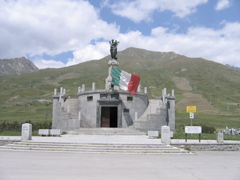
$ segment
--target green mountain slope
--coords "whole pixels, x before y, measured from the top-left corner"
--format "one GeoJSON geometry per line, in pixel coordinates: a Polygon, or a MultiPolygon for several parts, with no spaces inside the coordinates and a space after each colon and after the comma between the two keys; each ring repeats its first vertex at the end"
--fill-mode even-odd
{"type": "MultiPolygon", "coordinates": [[[[190,58],[171,52],[155,52],[134,48],[129,48],[118,53],[119,68],[130,73],[133,73],[141,76],[141,88],[148,87],[149,98],[160,98],[162,89],[166,87],[169,93],[174,89],[176,98],[177,124],[184,124],[188,123],[189,116],[185,111],[186,106],[197,106],[196,122],[207,122],[211,119],[210,125],[221,127],[232,123],[234,125],[240,123],[239,117],[240,113],[240,85],[239,81],[240,77],[240,71],[234,70],[220,64],[200,58],[190,58]],[[226,118],[228,122],[224,122],[226,118]]],[[[77,88],[85,83],[86,89],[91,89],[92,82],[96,82],[96,89],[104,89],[104,84],[108,71],[108,62],[110,55],[102,59],[91,61],[68,67],[59,69],[46,69],[31,73],[18,76],[12,76],[0,77],[0,96],[1,100],[0,105],[0,122],[7,121],[19,121],[23,122],[28,120],[35,121],[51,121],[51,98],[53,94],[54,88],[60,89],[61,86],[66,89],[68,95],[76,98],[77,88]]]]}

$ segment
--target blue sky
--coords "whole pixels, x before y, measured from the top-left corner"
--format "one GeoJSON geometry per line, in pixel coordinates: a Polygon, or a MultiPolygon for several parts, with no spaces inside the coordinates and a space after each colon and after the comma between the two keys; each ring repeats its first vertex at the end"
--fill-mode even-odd
{"type": "Polygon", "coordinates": [[[31,60],[40,68],[58,68],[72,65],[91,60],[100,59],[110,54],[108,40],[117,39],[120,43],[117,49],[120,51],[130,47],[142,48],[147,50],[164,52],[173,51],[179,54],[191,57],[200,57],[220,63],[240,67],[240,0],[87,0],[0,0],[0,59],[20,57],[24,56],[31,60]]]}

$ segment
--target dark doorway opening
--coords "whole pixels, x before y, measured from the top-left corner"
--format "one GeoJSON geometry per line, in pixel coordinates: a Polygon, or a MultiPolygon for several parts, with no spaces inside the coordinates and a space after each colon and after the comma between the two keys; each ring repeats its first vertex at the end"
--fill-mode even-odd
{"type": "Polygon", "coordinates": [[[101,127],[109,127],[114,128],[118,127],[118,107],[101,107],[101,127]]]}

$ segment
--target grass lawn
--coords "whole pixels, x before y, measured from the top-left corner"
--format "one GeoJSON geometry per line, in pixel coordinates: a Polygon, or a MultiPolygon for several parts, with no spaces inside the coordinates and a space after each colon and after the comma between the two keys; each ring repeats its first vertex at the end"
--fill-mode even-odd
{"type": "MultiPolygon", "coordinates": [[[[225,129],[226,127],[238,129],[240,126],[240,116],[237,114],[215,114],[199,113],[195,113],[194,115],[194,119],[192,120],[193,124],[203,124],[207,126],[212,126],[216,128],[218,130],[225,129]]],[[[176,112],[176,129],[182,125],[186,126],[191,124],[191,119],[190,121],[189,113],[182,113],[176,112]]]]}
{"type": "MultiPolygon", "coordinates": [[[[201,140],[216,140],[217,138],[217,134],[213,134],[203,133],[201,135],[201,140]]],[[[233,135],[225,134],[224,136],[224,140],[235,140],[240,141],[240,135],[233,135]]],[[[185,133],[175,133],[173,137],[173,139],[185,139],[185,133]]],[[[197,134],[188,134],[187,139],[199,139],[199,135],[197,134]]]]}

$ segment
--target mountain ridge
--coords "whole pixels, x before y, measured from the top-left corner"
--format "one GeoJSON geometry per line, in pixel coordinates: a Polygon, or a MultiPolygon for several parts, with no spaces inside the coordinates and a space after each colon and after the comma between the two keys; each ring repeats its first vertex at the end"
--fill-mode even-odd
{"type": "Polygon", "coordinates": [[[5,59],[0,59],[0,76],[18,75],[31,73],[39,70],[32,61],[29,60],[24,57],[19,57],[21,58],[5,59]]]}

